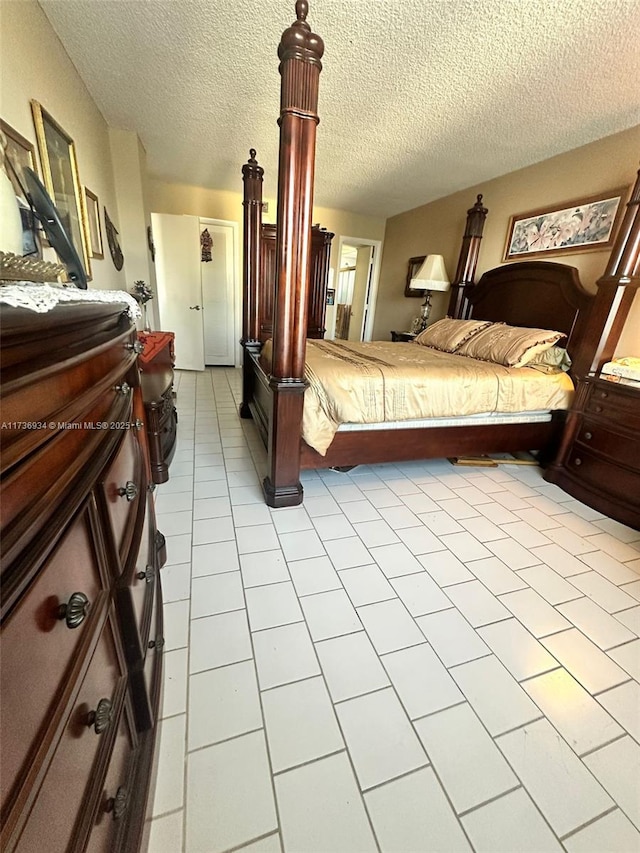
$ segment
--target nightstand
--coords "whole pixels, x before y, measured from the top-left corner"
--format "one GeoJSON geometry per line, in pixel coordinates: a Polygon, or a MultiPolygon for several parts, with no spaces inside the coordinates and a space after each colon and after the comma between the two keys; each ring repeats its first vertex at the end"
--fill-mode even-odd
{"type": "Polygon", "coordinates": [[[405,331],[397,332],[399,331],[390,331],[392,342],[410,342],[414,341],[417,335],[411,332],[405,331]]]}
{"type": "Polygon", "coordinates": [[[561,467],[552,467],[545,477],[591,507],[635,529],[640,529],[640,388],[607,380],[603,376],[591,375],[578,383],[575,406],[572,414],[575,420],[570,441],[566,442],[561,467]]]}

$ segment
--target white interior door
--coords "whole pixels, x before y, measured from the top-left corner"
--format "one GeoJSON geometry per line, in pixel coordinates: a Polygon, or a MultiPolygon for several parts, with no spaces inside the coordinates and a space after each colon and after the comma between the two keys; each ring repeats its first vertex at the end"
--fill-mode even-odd
{"type": "Polygon", "coordinates": [[[206,365],[220,366],[225,365],[235,365],[235,314],[234,309],[235,277],[235,252],[236,224],[224,224],[214,220],[200,219],[200,230],[208,229],[213,245],[211,251],[211,262],[201,262],[200,266],[204,315],[204,361],[206,365]]]}
{"type": "Polygon", "coordinates": [[[371,272],[373,246],[358,246],[357,255],[354,288],[351,312],[351,320],[349,328],[349,341],[363,341],[363,330],[371,272]]]}
{"type": "Polygon", "coordinates": [[[175,335],[176,368],[187,370],[204,370],[203,311],[200,265],[200,238],[199,221],[197,217],[152,213],[152,224],[156,254],[156,272],[160,326],[163,331],[172,331],[175,335]]]}

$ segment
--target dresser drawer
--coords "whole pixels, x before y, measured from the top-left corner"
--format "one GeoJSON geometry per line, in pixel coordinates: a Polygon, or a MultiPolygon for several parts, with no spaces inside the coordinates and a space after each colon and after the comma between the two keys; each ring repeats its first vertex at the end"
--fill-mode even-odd
{"type": "Polygon", "coordinates": [[[640,505],[640,474],[621,465],[617,465],[592,453],[585,446],[575,445],[570,455],[566,468],[584,482],[589,484],[603,494],[608,494],[630,506],[640,505]]]}
{"type": "Polygon", "coordinates": [[[121,392],[122,378],[136,358],[130,349],[131,343],[119,341],[110,347],[81,361],[71,360],[67,363],[63,362],[55,371],[33,383],[23,384],[12,392],[3,394],[2,403],[2,420],[11,426],[3,430],[3,467],[10,465],[28,450],[50,437],[46,428],[42,430],[11,428],[13,424],[35,422],[45,424],[71,422],[84,417],[100,398],[105,399],[121,392]]]}
{"type": "Polygon", "coordinates": [[[140,449],[135,429],[125,430],[120,446],[114,459],[102,479],[100,486],[106,505],[112,528],[116,547],[123,563],[130,547],[140,502],[145,499],[146,482],[140,449]]]}
{"type": "Polygon", "coordinates": [[[610,461],[624,465],[636,471],[640,471],[640,436],[617,431],[607,428],[614,425],[594,419],[585,418],[577,438],[579,444],[591,451],[595,451],[607,457],[610,461]]]}
{"type": "Polygon", "coordinates": [[[591,382],[588,396],[585,406],[585,412],[613,421],[631,430],[640,430],[640,392],[633,388],[604,380],[591,382]]]}
{"type": "Polygon", "coordinates": [[[109,853],[116,848],[116,841],[126,821],[130,803],[134,793],[132,768],[137,739],[136,735],[130,724],[126,706],[121,715],[115,740],[101,795],[98,802],[93,828],[86,849],[87,853],[109,853]]]}
{"type": "Polygon", "coordinates": [[[92,770],[109,728],[118,724],[117,711],[117,696],[122,696],[125,682],[110,620],[106,622],[83,682],[37,797],[26,822],[16,849],[20,853],[33,853],[40,850],[66,851],[72,839],[76,823],[86,807],[85,796],[91,783],[92,770]]]}
{"type": "Polygon", "coordinates": [[[129,664],[137,667],[144,658],[149,630],[149,623],[158,569],[155,551],[155,541],[153,521],[153,506],[152,497],[148,493],[147,504],[139,549],[135,563],[120,579],[117,589],[117,601],[121,618],[123,638],[126,656],[129,664]]]}
{"type": "Polygon", "coordinates": [[[83,662],[95,640],[95,633],[105,618],[109,595],[104,589],[94,540],[90,528],[89,510],[86,506],[73,522],[54,553],[40,569],[33,584],[3,625],[0,676],[2,711],[0,719],[0,787],[4,807],[13,785],[27,772],[30,761],[57,707],[82,675],[83,662]]]}

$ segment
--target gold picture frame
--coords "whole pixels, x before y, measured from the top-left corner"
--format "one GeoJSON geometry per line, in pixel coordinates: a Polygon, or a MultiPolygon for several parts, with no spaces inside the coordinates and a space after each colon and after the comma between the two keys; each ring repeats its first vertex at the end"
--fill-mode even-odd
{"type": "Polygon", "coordinates": [[[92,259],[103,259],[104,257],[100,218],[99,205],[98,197],[90,190],[85,185],[85,198],[91,255],[92,259]]]}
{"type": "Polygon", "coordinates": [[[89,256],[89,235],[85,199],[80,182],[74,141],[43,107],[36,101],[32,99],[31,104],[44,182],[45,186],[55,205],[61,220],[67,231],[70,239],[83,262],[87,278],[91,280],[91,268],[89,256]]]}

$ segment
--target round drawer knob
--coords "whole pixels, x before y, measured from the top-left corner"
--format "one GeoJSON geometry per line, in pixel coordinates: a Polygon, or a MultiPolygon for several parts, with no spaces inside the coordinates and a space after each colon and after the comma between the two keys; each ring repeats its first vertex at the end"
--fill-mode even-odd
{"type": "Polygon", "coordinates": [[[125,814],[128,804],[128,791],[122,786],[118,788],[118,789],[114,797],[108,799],[105,804],[105,811],[108,813],[112,813],[114,820],[118,820],[125,814]]]}
{"type": "Polygon", "coordinates": [[[124,496],[129,503],[134,500],[138,494],[138,487],[133,481],[128,481],[124,487],[120,487],[117,491],[119,496],[124,496]]]}
{"type": "Polygon", "coordinates": [[[116,386],[116,391],[120,393],[124,396],[126,396],[131,392],[131,387],[126,381],[121,384],[116,386]]]}
{"type": "Polygon", "coordinates": [[[584,433],[584,436],[585,440],[591,440],[592,438],[592,433],[587,431],[587,432],[584,433]]]}
{"type": "Polygon", "coordinates": [[[148,583],[151,583],[155,575],[155,571],[151,566],[147,566],[145,571],[141,571],[137,573],[136,577],[140,580],[144,580],[148,583]]]}
{"type": "Polygon", "coordinates": [[[602,406],[597,405],[596,407],[595,405],[595,410],[597,413],[601,413],[603,410],[602,406]]]}
{"type": "Polygon", "coordinates": [[[164,646],[165,642],[164,637],[159,637],[154,640],[149,641],[148,646],[149,649],[160,649],[164,646]]]}
{"type": "Polygon", "coordinates": [[[80,626],[88,614],[90,607],[90,602],[87,596],[81,592],[74,592],[70,597],[67,603],[59,606],[58,611],[58,617],[60,620],[64,619],[67,627],[70,629],[74,629],[80,626]]]}
{"type": "Polygon", "coordinates": [[[603,399],[607,398],[608,397],[608,393],[604,391],[601,391],[600,393],[600,397],[603,399]]]}
{"type": "Polygon", "coordinates": [[[87,727],[93,727],[95,733],[99,735],[103,733],[108,727],[112,718],[112,705],[110,699],[104,698],[99,701],[95,711],[90,711],[87,717],[87,727]]]}
{"type": "Polygon", "coordinates": [[[579,458],[575,458],[574,463],[576,466],[580,466],[582,463],[582,462],[581,458],[577,457],[579,458]]]}

